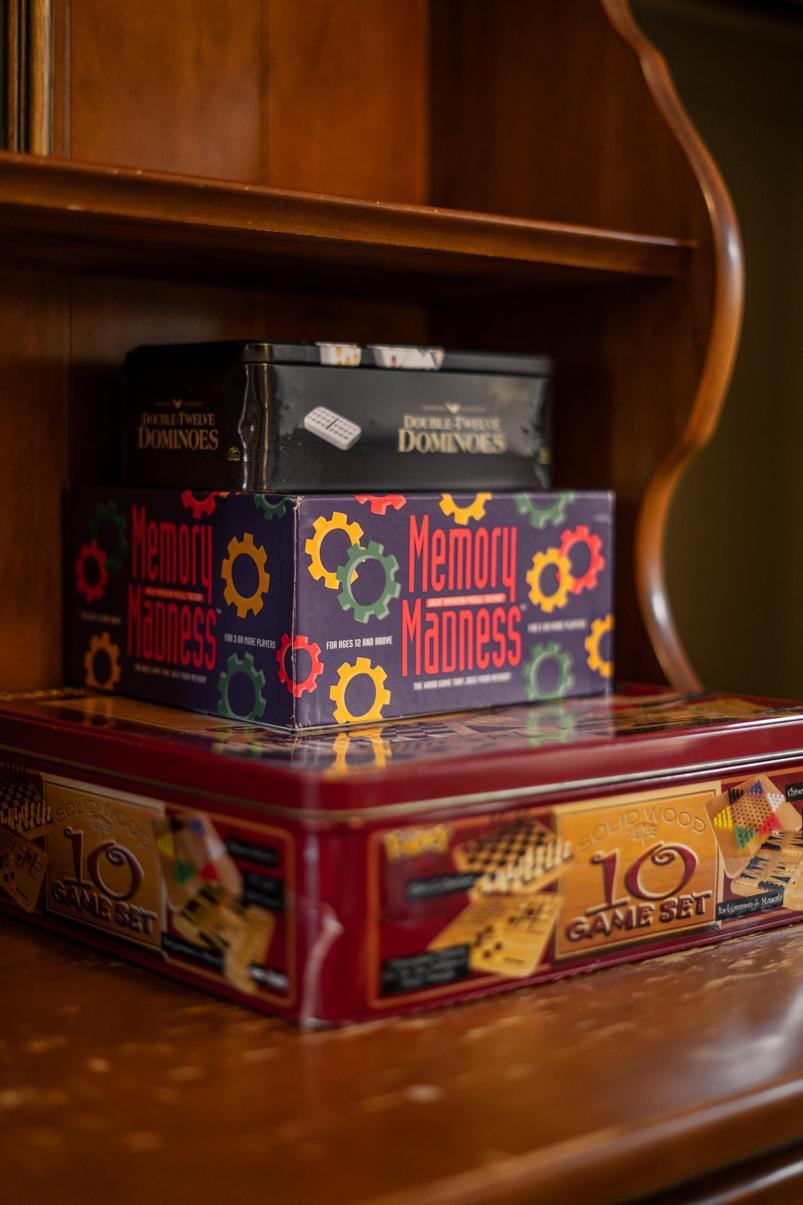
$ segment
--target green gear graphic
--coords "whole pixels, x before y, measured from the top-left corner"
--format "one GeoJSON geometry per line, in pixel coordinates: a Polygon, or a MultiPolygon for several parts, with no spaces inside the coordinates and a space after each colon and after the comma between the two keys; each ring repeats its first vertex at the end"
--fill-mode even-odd
{"type": "Polygon", "coordinates": [[[103,549],[106,553],[106,566],[110,573],[116,574],[121,571],[128,549],[126,520],[114,500],[97,504],[90,520],[88,529],[90,538],[98,540],[102,524],[106,523],[116,531],[115,545],[113,549],[103,549]]]}
{"type": "Polygon", "coordinates": [[[516,506],[519,513],[526,516],[533,527],[542,529],[548,525],[557,525],[565,521],[566,510],[570,503],[574,501],[574,493],[566,492],[554,497],[552,501],[547,504],[539,504],[531,494],[522,492],[516,495],[516,506]]]}
{"type": "Polygon", "coordinates": [[[258,493],[254,495],[254,502],[257,507],[262,510],[266,518],[270,520],[283,517],[286,512],[287,506],[290,499],[286,496],[280,497],[278,501],[273,502],[269,501],[270,494],[258,493]]]}
{"type": "Polygon", "coordinates": [[[371,540],[365,548],[355,544],[349,548],[346,561],[336,571],[337,578],[341,585],[341,589],[337,597],[342,608],[353,612],[355,620],[365,624],[371,616],[381,620],[388,616],[390,600],[398,597],[402,588],[396,577],[399,564],[395,556],[384,553],[384,546],[371,540]],[[382,591],[374,601],[364,604],[359,602],[353,594],[352,585],[358,566],[370,560],[377,561],[382,567],[385,579],[382,591]]]}
{"type": "Polygon", "coordinates": [[[565,696],[575,681],[572,671],[572,655],[556,641],[534,646],[530,659],[523,668],[527,697],[532,700],[559,698],[565,696]],[[553,691],[547,692],[541,690],[538,683],[539,673],[544,663],[549,661],[556,662],[558,669],[558,681],[553,691]]]}
{"type": "Polygon", "coordinates": [[[247,653],[240,657],[233,653],[228,659],[226,669],[220,673],[217,685],[219,696],[218,713],[229,718],[249,721],[261,718],[266,708],[266,701],[262,694],[265,683],[265,675],[263,671],[257,670],[252,653],[247,653]],[[253,683],[254,699],[250,710],[245,714],[239,714],[233,710],[229,700],[229,693],[232,681],[239,674],[243,674],[253,683]]]}
{"type": "Polygon", "coordinates": [[[210,749],[212,753],[227,755],[245,756],[256,759],[262,756],[262,751],[258,745],[254,744],[250,744],[246,741],[238,745],[230,745],[225,741],[218,741],[211,745],[210,749]]]}
{"type": "Polygon", "coordinates": [[[526,723],[528,743],[534,747],[538,747],[544,744],[567,743],[573,739],[575,732],[574,717],[559,704],[553,707],[541,706],[528,710],[526,723]]]}

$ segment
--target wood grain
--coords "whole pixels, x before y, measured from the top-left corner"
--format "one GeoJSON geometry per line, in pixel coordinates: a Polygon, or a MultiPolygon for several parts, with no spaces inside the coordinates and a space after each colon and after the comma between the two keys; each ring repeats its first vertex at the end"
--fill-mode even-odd
{"type": "Polygon", "coordinates": [[[664,548],[668,516],[675,490],[689,461],[711,438],[717,426],[734,365],[742,321],[744,285],[743,253],[737,219],[729,193],[712,159],[681,106],[664,63],[640,33],[622,0],[606,0],[606,10],[618,31],[636,51],[659,111],[683,146],[702,193],[707,220],[700,223],[698,239],[702,244],[704,225],[710,221],[711,278],[699,263],[691,299],[698,312],[697,332],[702,328],[701,313],[705,313],[712,292],[707,342],[688,413],[678,438],[667,450],[645,490],[635,532],[636,591],[647,628],[666,675],[680,686],[694,686],[697,681],[670,616],[664,569],[664,548]]]}
{"type": "Polygon", "coordinates": [[[740,1163],[731,1169],[697,1179],[677,1189],[672,1189],[650,1196],[648,1205],[740,1205],[748,1201],[752,1205],[787,1205],[800,1200],[803,1195],[803,1147],[796,1144],[779,1151],[740,1163]]]}
{"type": "Polygon", "coordinates": [[[60,679],[61,492],[67,477],[67,397],[68,315],[65,283],[61,278],[5,270],[0,273],[0,448],[0,562],[4,587],[0,594],[0,680],[4,690],[48,685],[60,679]]]}
{"type": "Polygon", "coordinates": [[[304,340],[329,331],[350,340],[379,338],[381,332],[392,330],[397,339],[415,342],[423,337],[425,318],[413,307],[377,306],[300,294],[286,295],[164,280],[148,281],[90,276],[73,279],[71,288],[69,395],[70,405],[71,480],[102,483],[117,480],[120,472],[119,402],[122,362],[127,352],[139,344],[265,338],[267,330],[276,339],[304,340]]]}
{"type": "Polygon", "coordinates": [[[302,7],[292,0],[180,0],[166,6],[151,0],[110,5],[103,0],[82,0],[66,12],[71,61],[56,72],[58,88],[69,74],[71,153],[79,161],[178,171],[210,177],[398,201],[425,201],[428,182],[428,6],[425,0],[341,0],[336,7],[327,0],[308,0],[302,7]]]}
{"type": "Polygon", "coordinates": [[[625,0],[576,0],[568,5],[562,0],[510,0],[494,6],[492,21],[485,0],[437,0],[432,9],[432,204],[566,222],[691,236],[696,194],[681,183],[692,184],[683,143],[667,125],[640,64],[618,27],[626,10],[625,0]]]}
{"type": "Polygon", "coordinates": [[[490,23],[482,0],[445,0],[433,7],[433,58],[440,66],[433,83],[433,203],[474,207],[523,217],[619,226],[645,233],[669,231],[697,247],[675,280],[629,288],[585,289],[567,298],[535,293],[507,304],[442,307],[434,323],[434,338],[452,340],[467,323],[473,340],[553,353],[556,360],[556,478],[565,487],[610,487],[617,493],[617,671],[627,677],[669,681],[682,689],[700,685],[675,629],[664,578],[664,540],[669,507],[683,469],[714,431],[727,386],[739,334],[743,280],[738,226],[724,184],[681,107],[659,54],[640,36],[624,0],[581,0],[571,6],[552,0],[534,5],[518,0],[497,7],[490,23]]]}
{"type": "Polygon", "coordinates": [[[52,0],[53,59],[52,126],[51,153],[57,156],[70,158],[71,93],[70,15],[72,10],[72,0],[52,0]]]}
{"type": "Polygon", "coordinates": [[[47,155],[52,150],[52,134],[54,63],[53,32],[54,0],[8,0],[0,27],[2,40],[4,103],[2,107],[2,122],[5,128],[0,131],[0,144],[5,150],[47,155]]]}
{"type": "MultiPolygon", "coordinates": [[[[557,361],[557,481],[568,488],[610,487],[618,494],[617,655],[620,673],[689,687],[697,682],[674,627],[664,583],[663,542],[667,515],[680,473],[716,426],[738,338],[742,283],[738,230],[726,190],[678,102],[660,58],[637,33],[624,0],[506,1],[489,21],[484,0],[438,0],[437,4],[345,1],[336,20],[322,0],[300,7],[287,1],[179,0],[172,6],[58,2],[57,17],[59,121],[75,161],[95,156],[137,165],[131,170],[5,154],[0,157],[0,228],[6,237],[7,262],[85,276],[100,338],[93,349],[89,323],[61,368],[72,382],[75,465],[112,465],[113,434],[102,418],[114,357],[148,328],[148,288],[163,332],[252,328],[253,314],[281,326],[268,295],[300,298],[288,322],[316,337],[315,315],[392,339],[394,331],[415,330],[431,341],[551,353],[557,361]],[[370,199],[352,199],[140,170],[144,164],[245,180],[281,179],[366,193],[370,199]],[[107,320],[102,298],[122,298],[121,275],[135,282],[135,307],[107,320]],[[393,194],[429,198],[430,206],[387,203],[393,194]],[[99,271],[116,278],[107,291],[97,283],[99,271]]],[[[57,646],[41,609],[42,648],[57,646]]]]}
{"type": "Polygon", "coordinates": [[[53,0],[28,0],[28,52],[27,75],[26,150],[37,155],[48,155],[52,149],[53,97],[53,0]]]}
{"type": "Polygon", "coordinates": [[[268,60],[266,87],[268,138],[268,169],[264,180],[272,186],[400,202],[426,202],[428,189],[428,98],[429,76],[428,7],[426,0],[339,0],[335,6],[328,0],[266,0],[268,60]]]}
{"type": "Polygon", "coordinates": [[[11,152],[23,150],[22,127],[23,118],[22,83],[24,76],[24,61],[22,39],[24,24],[22,0],[8,0],[5,9],[4,81],[5,95],[5,130],[4,147],[11,152]]]}
{"type": "Polygon", "coordinates": [[[263,42],[260,0],[139,0],[81,0],[69,9],[71,155],[78,161],[159,169],[244,181],[260,180],[264,150],[261,123],[263,42]]]}
{"type": "Polygon", "coordinates": [[[454,276],[487,287],[521,287],[543,280],[569,283],[590,279],[672,275],[682,272],[692,247],[671,237],[639,236],[624,232],[405,205],[380,204],[276,189],[241,186],[163,174],[104,169],[24,156],[0,155],[0,223],[25,255],[50,256],[71,267],[130,267],[143,261],[168,267],[206,266],[211,274],[247,275],[281,263],[288,267],[339,265],[343,272],[413,271],[436,282],[440,276],[454,276]]]}
{"type": "Polygon", "coordinates": [[[322,1205],[359,1201],[385,1205],[544,1201],[623,1203],[803,1141],[803,1013],[797,970],[803,950],[800,928],[751,937],[401,1020],[302,1035],[277,1022],[213,1000],[69,943],[0,920],[0,1006],[3,1018],[0,1148],[5,1180],[30,1200],[50,1196],[65,1205],[96,1199],[173,1201],[190,1191],[198,1203],[216,1202],[236,1184],[239,1198],[322,1205]]]}
{"type": "Polygon", "coordinates": [[[121,474],[120,453],[122,437],[119,425],[122,362],[127,352],[140,343],[211,341],[229,338],[258,338],[264,335],[263,301],[258,294],[162,280],[157,283],[111,278],[82,277],[71,281],[70,361],[69,370],[70,406],[70,474],[73,481],[115,482],[121,474]]]}
{"type": "Polygon", "coordinates": [[[379,340],[389,332],[397,341],[422,342],[426,331],[426,315],[420,307],[295,293],[285,294],[157,279],[146,280],[82,275],[75,278],[6,270],[0,277],[0,446],[3,450],[0,480],[0,562],[7,587],[0,599],[0,690],[53,685],[61,681],[60,569],[61,553],[60,528],[61,490],[68,480],[114,481],[119,471],[118,407],[122,359],[138,343],[239,338],[312,339],[323,331],[348,340],[379,340]]]}

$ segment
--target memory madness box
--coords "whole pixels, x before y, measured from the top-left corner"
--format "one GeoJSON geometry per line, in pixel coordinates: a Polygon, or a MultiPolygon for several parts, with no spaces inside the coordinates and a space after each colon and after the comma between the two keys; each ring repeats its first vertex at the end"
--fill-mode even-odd
{"type": "Polygon", "coordinates": [[[0,699],[0,908],[197,986],[310,1026],[376,1018],[513,988],[803,919],[803,707],[725,696],[636,693],[386,723],[355,729],[289,734],[120,697],[62,690],[0,699]]]}
{"type": "Polygon", "coordinates": [[[67,681],[285,729],[341,725],[459,709],[605,692],[613,671],[613,499],[609,493],[374,495],[303,496],[83,489],[71,492],[66,504],[65,659],[67,681]]]}
{"type": "Polygon", "coordinates": [[[456,351],[433,347],[316,343],[284,343],[264,341],[138,347],[127,356],[124,371],[124,472],[127,485],[170,488],[175,482],[194,489],[248,489],[286,493],[306,491],[311,481],[322,494],[372,489],[379,480],[389,489],[466,489],[476,480],[493,489],[549,488],[551,452],[551,360],[531,355],[456,351]]]}

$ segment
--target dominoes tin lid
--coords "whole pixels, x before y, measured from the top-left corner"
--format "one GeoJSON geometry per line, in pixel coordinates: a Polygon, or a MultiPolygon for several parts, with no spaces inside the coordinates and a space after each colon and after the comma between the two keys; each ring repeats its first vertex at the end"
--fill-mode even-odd
{"type": "Polygon", "coordinates": [[[662,688],[627,686],[608,696],[500,708],[302,733],[285,733],[118,696],[68,688],[0,695],[0,761],[15,761],[28,755],[59,773],[77,774],[90,768],[143,789],[169,788],[214,801],[297,818],[338,821],[379,816],[510,807],[519,802],[557,802],[583,794],[611,794],[648,780],[652,785],[785,761],[803,755],[803,704],[732,695],[676,692],[662,688]]]}
{"type": "Polygon", "coordinates": [[[457,372],[540,377],[551,373],[552,363],[550,357],[502,352],[447,350],[442,347],[387,344],[367,344],[316,342],[226,341],[209,343],[141,346],[129,353],[127,359],[132,365],[141,362],[264,363],[421,371],[457,372]]]}

